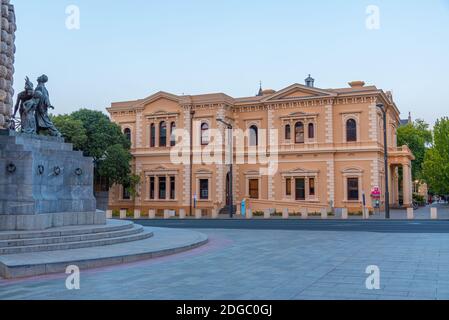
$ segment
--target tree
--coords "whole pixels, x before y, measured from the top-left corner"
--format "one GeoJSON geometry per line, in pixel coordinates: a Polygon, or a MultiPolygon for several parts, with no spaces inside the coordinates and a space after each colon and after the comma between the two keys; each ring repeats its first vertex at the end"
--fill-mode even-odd
{"type": "Polygon", "coordinates": [[[76,149],[83,151],[84,155],[94,159],[95,167],[95,177],[102,177],[107,178],[110,187],[114,184],[129,185],[130,191],[136,187],[136,180],[131,173],[131,163],[132,157],[130,153],[131,144],[122,132],[120,127],[114,123],[102,112],[85,109],[82,109],[69,115],[55,117],[55,126],[61,131],[68,142],[74,143],[76,149]]]}
{"type": "Polygon", "coordinates": [[[398,146],[407,145],[413,153],[416,159],[412,163],[412,174],[414,180],[423,180],[422,171],[422,166],[426,152],[429,146],[432,142],[432,133],[430,129],[428,124],[423,121],[418,119],[413,123],[400,127],[397,132],[398,136],[398,146]]]}
{"type": "Polygon", "coordinates": [[[83,125],[82,121],[74,119],[69,115],[60,115],[58,116],[53,116],[52,120],[54,124],[59,130],[65,139],[66,142],[73,144],[75,150],[82,150],[86,143],[88,139],[86,132],[83,125]]]}
{"type": "Polygon", "coordinates": [[[433,135],[434,141],[432,147],[426,152],[423,165],[423,175],[433,191],[438,194],[443,195],[449,194],[449,118],[445,117],[436,122],[433,135]]]}

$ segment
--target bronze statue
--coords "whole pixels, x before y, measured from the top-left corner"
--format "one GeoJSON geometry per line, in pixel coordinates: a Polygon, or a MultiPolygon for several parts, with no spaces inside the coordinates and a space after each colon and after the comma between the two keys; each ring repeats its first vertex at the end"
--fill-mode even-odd
{"type": "MultiPolygon", "coordinates": [[[[17,114],[17,112],[19,112],[21,120],[22,120],[22,115],[24,111],[24,103],[29,100],[33,98],[34,93],[34,89],[33,83],[28,79],[30,78],[26,77],[25,82],[25,90],[19,93],[17,97],[17,101],[14,109],[13,118],[15,118],[17,114]]],[[[21,124],[22,126],[23,128],[23,124],[21,124]]]]}
{"type": "Polygon", "coordinates": [[[52,122],[48,114],[48,109],[54,109],[50,102],[48,90],[46,88],[44,84],[48,82],[48,78],[46,75],[42,75],[37,79],[38,85],[35,90],[36,92],[40,92],[41,94],[40,100],[36,110],[37,133],[47,130],[51,136],[55,136],[60,137],[61,135],[57,129],[52,122]]]}
{"type": "Polygon", "coordinates": [[[44,131],[46,131],[52,136],[60,137],[61,135],[52,122],[48,114],[48,109],[54,109],[50,102],[48,90],[46,88],[44,84],[48,82],[48,78],[46,75],[42,75],[37,79],[38,85],[34,91],[33,88],[33,84],[28,77],[26,78],[25,91],[19,93],[16,104],[13,117],[15,118],[18,110],[19,111],[21,120],[21,132],[29,134],[40,134],[44,131]]]}

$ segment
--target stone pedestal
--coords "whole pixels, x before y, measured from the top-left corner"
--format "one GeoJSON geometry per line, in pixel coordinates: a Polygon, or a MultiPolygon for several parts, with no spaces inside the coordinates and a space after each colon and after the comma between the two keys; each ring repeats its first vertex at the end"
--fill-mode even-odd
{"type": "Polygon", "coordinates": [[[106,213],[96,212],[96,203],[93,191],[93,160],[83,156],[82,152],[74,151],[71,144],[64,143],[63,139],[43,136],[29,136],[6,130],[0,130],[0,231],[14,231],[45,230],[53,227],[100,224],[106,224],[106,213]]]}

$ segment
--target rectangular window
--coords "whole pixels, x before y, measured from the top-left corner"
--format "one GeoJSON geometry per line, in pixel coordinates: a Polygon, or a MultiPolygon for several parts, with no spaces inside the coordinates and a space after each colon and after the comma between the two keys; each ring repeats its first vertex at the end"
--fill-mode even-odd
{"type": "Polygon", "coordinates": [[[166,177],[159,177],[159,199],[161,200],[165,200],[166,198],[166,177]]]}
{"type": "Polygon", "coordinates": [[[309,181],[309,195],[311,196],[315,196],[315,180],[314,178],[310,178],[309,181]]]}
{"type": "Polygon", "coordinates": [[[150,182],[149,191],[150,195],[149,193],[150,200],[154,200],[155,198],[155,177],[150,177],[150,182]]]}
{"type": "Polygon", "coordinates": [[[348,201],[359,201],[359,179],[357,178],[348,178],[347,181],[347,187],[348,197],[348,201]]]}
{"type": "Polygon", "coordinates": [[[297,178],[295,182],[296,196],[296,200],[302,201],[305,200],[305,179],[303,178],[297,178]]]}
{"type": "Polygon", "coordinates": [[[292,192],[291,188],[292,190],[291,185],[291,180],[292,179],[288,178],[286,180],[286,194],[287,196],[291,196],[291,190],[292,192]]]}
{"type": "Polygon", "coordinates": [[[209,200],[209,180],[207,179],[201,179],[200,182],[200,200],[209,200]]]}
{"type": "Polygon", "coordinates": [[[252,199],[259,199],[259,180],[257,179],[252,179],[250,180],[249,181],[249,197],[252,199]]]}
{"type": "Polygon", "coordinates": [[[175,181],[175,177],[170,177],[170,199],[173,200],[176,198],[176,190],[175,192],[176,186],[175,181]]]}
{"type": "Polygon", "coordinates": [[[130,192],[129,191],[130,185],[128,184],[122,186],[123,190],[122,196],[123,200],[130,200],[131,198],[130,192]]]}

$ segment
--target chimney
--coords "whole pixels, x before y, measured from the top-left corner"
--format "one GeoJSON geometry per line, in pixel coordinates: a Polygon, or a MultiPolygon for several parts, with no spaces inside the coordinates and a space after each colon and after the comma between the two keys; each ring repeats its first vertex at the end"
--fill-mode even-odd
{"type": "Polygon", "coordinates": [[[352,88],[361,88],[365,86],[365,82],[363,81],[351,81],[353,82],[349,82],[349,86],[352,88]]]}
{"type": "Polygon", "coordinates": [[[308,78],[305,79],[305,83],[307,87],[314,87],[314,83],[315,79],[312,78],[310,74],[309,74],[308,78]]]}

